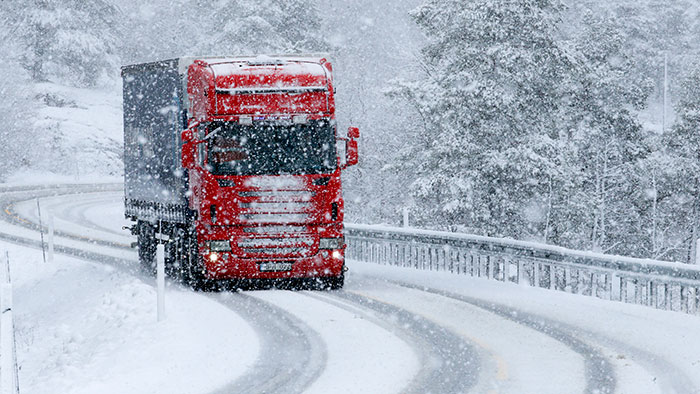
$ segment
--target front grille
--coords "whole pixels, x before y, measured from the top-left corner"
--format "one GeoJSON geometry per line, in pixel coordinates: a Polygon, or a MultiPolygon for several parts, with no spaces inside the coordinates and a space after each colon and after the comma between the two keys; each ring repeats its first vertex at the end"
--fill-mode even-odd
{"type": "MultiPolygon", "coordinates": [[[[312,216],[314,209],[314,205],[311,201],[315,194],[313,191],[301,189],[291,190],[267,190],[239,191],[240,200],[239,205],[241,209],[239,217],[243,223],[263,224],[308,223],[312,220],[312,216]]],[[[299,180],[295,178],[289,178],[295,181],[299,180]]],[[[295,185],[300,187],[303,185],[295,185]]]]}
{"type": "Polygon", "coordinates": [[[243,230],[244,232],[254,234],[289,234],[302,233],[306,231],[306,226],[295,226],[291,225],[281,226],[277,226],[270,226],[248,227],[244,227],[243,230]]]}
{"type": "Polygon", "coordinates": [[[266,257],[292,255],[299,256],[310,255],[313,251],[315,240],[312,235],[298,237],[252,238],[242,238],[237,241],[238,248],[249,257],[266,257]]]}
{"type": "Polygon", "coordinates": [[[300,245],[311,246],[315,243],[313,237],[287,237],[285,238],[248,238],[239,240],[238,243],[239,247],[243,248],[247,248],[251,247],[255,248],[274,247],[282,247],[302,244],[300,245]]]}
{"type": "Polygon", "coordinates": [[[310,219],[310,215],[297,213],[288,214],[282,213],[278,214],[258,213],[253,214],[245,214],[241,215],[241,219],[245,222],[250,223],[297,223],[307,223],[310,219]]]}
{"type": "Polygon", "coordinates": [[[307,201],[316,194],[312,191],[304,190],[264,190],[260,191],[242,191],[238,193],[242,197],[257,197],[268,198],[277,199],[281,197],[286,199],[297,198],[303,201],[307,201]]]}
{"type": "Polygon", "coordinates": [[[245,253],[251,255],[262,255],[266,257],[276,256],[297,255],[302,255],[307,250],[303,248],[286,248],[264,249],[259,249],[245,248],[241,250],[245,253]]]}
{"type": "Polygon", "coordinates": [[[262,213],[283,212],[302,212],[306,208],[310,206],[310,202],[299,202],[292,201],[288,202],[245,202],[240,204],[240,208],[249,209],[253,211],[262,213]]]}

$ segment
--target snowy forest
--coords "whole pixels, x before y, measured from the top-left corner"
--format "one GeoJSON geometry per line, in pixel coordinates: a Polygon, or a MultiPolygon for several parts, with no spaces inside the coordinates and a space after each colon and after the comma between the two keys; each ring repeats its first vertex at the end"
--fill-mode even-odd
{"type": "Polygon", "coordinates": [[[91,171],[113,176],[121,175],[121,124],[112,125],[110,138],[82,138],[79,142],[61,122],[60,112],[79,106],[74,96],[92,91],[107,92],[119,106],[121,97],[119,69],[122,65],[189,55],[222,55],[327,52],[336,67],[339,131],[355,125],[362,130],[360,165],[346,173],[345,195],[349,222],[400,225],[403,209],[408,207],[411,226],[543,242],[566,247],[639,257],[692,262],[700,217],[700,6],[696,1],[608,0],[413,0],[409,1],[219,0],[157,0],[148,2],[105,0],[30,0],[0,2],[0,95],[0,177],[28,169],[68,174],[91,171]]]}

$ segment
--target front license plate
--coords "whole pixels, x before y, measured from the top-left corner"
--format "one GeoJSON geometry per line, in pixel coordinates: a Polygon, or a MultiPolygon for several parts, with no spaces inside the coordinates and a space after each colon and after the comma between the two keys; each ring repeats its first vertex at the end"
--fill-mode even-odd
{"type": "Polygon", "coordinates": [[[280,262],[268,262],[259,264],[260,268],[259,268],[261,272],[267,272],[272,271],[276,272],[283,271],[292,271],[292,263],[280,262]]]}

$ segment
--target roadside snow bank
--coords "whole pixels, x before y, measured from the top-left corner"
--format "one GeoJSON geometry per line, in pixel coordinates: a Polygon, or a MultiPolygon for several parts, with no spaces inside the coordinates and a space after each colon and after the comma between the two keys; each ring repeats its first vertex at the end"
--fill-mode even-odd
{"type": "Polygon", "coordinates": [[[14,283],[15,319],[21,390],[28,393],[103,393],[207,393],[233,380],[254,363],[259,347],[258,338],[248,324],[230,310],[203,296],[172,286],[166,290],[166,321],[156,323],[156,295],[154,287],[113,267],[89,263],[57,255],[54,264],[42,264],[41,252],[2,243],[0,249],[9,249],[14,283]]]}

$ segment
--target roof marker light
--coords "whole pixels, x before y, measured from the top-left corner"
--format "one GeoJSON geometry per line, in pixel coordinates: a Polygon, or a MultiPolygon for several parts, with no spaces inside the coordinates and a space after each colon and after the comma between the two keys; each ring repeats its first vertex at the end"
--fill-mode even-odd
{"type": "Polygon", "coordinates": [[[242,125],[252,125],[253,121],[252,117],[250,116],[239,116],[239,123],[242,125]]]}
{"type": "Polygon", "coordinates": [[[293,118],[293,123],[296,124],[306,124],[307,122],[307,115],[294,115],[293,118]]]}

